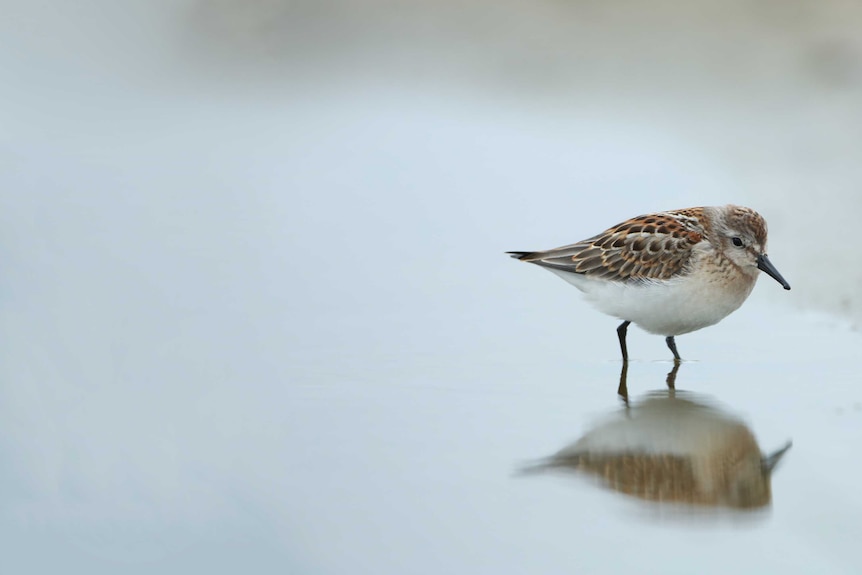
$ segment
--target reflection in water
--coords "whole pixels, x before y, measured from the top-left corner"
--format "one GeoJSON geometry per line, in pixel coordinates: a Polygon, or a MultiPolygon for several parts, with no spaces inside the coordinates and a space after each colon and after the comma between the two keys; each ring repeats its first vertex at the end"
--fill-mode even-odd
{"type": "MultiPolygon", "coordinates": [[[[629,398],[627,384],[628,362],[623,360],[620,375],[618,389],[618,394],[622,399],[624,403],[628,404],[629,398]]],[[[677,376],[677,375],[681,365],[681,360],[675,360],[673,366],[673,367],[666,377],[666,385],[669,390],[674,390],[677,376]]]]}
{"type": "Polygon", "coordinates": [[[771,501],[770,475],[782,456],[790,448],[790,443],[770,456],[763,456],[750,429],[736,417],[710,405],[704,398],[685,392],[668,390],[653,393],[605,419],[577,441],[541,463],[526,470],[530,472],[559,469],[576,471],[598,479],[604,486],[624,494],[656,502],[739,509],[752,509],[766,507],[771,501]]]}

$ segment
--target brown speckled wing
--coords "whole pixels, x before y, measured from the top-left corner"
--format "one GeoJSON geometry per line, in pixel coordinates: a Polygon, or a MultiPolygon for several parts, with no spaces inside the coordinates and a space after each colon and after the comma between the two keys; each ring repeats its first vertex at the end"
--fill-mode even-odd
{"type": "Polygon", "coordinates": [[[611,228],[598,235],[578,243],[546,251],[517,254],[518,259],[554,269],[580,274],[592,278],[623,282],[643,280],[666,280],[686,272],[693,248],[704,239],[703,217],[701,207],[639,216],[611,228]]]}

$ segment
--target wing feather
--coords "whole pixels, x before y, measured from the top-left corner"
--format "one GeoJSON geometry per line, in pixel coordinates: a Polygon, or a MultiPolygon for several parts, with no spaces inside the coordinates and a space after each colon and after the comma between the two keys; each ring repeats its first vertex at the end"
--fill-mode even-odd
{"type": "Polygon", "coordinates": [[[535,252],[514,252],[513,257],[542,266],[595,278],[624,282],[648,280],[666,280],[687,272],[694,247],[703,240],[706,234],[695,208],[640,216],[617,225],[596,236],[577,243],[550,250],[535,252]]]}

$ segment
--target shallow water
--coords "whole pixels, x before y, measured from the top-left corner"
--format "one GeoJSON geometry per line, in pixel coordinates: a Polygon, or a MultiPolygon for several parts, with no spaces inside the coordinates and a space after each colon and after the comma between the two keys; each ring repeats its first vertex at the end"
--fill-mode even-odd
{"type": "MultiPolygon", "coordinates": [[[[489,317],[412,316],[421,325],[449,321],[445,346],[434,342],[435,336],[392,337],[388,347],[360,338],[330,346],[314,340],[248,346],[228,331],[209,336],[197,323],[173,317],[174,340],[152,349],[115,341],[105,378],[94,371],[104,360],[72,353],[94,341],[62,344],[44,332],[39,340],[5,337],[5,346],[14,351],[4,368],[5,439],[4,534],[12,544],[6,564],[45,573],[62,562],[97,572],[195,569],[227,573],[252,560],[262,570],[304,573],[563,572],[575,568],[595,572],[725,573],[743,564],[752,571],[806,572],[815,564],[832,573],[856,573],[862,564],[855,547],[862,501],[855,483],[859,465],[853,454],[862,434],[862,402],[854,358],[861,336],[825,318],[795,314],[757,298],[719,326],[678,339],[685,358],[676,377],[676,389],[747,426],[765,453],[794,441],[771,479],[771,503],[752,511],[699,505],[695,508],[642,501],[569,473],[521,474],[521,469],[575,442],[608,415],[626,413],[617,391],[620,371],[614,321],[589,311],[571,287],[540,273],[533,288],[546,298],[520,314],[498,300],[489,317]],[[190,353],[208,337],[221,343],[222,354],[190,353]],[[550,305],[558,288],[568,305],[563,310],[550,305]],[[49,556],[34,552],[45,543],[57,551],[49,556]]],[[[663,388],[672,365],[662,339],[632,328],[627,382],[631,406],[663,388]]],[[[351,322],[372,324],[380,318],[358,315],[351,322]]],[[[348,322],[331,321],[332,331],[352,329],[348,322]]],[[[512,274],[539,271],[513,264],[512,274]]]]}
{"type": "MultiPolygon", "coordinates": [[[[575,567],[591,572],[690,572],[724,573],[743,564],[752,572],[774,571],[805,572],[815,563],[832,572],[853,572],[862,565],[852,543],[858,535],[859,496],[854,487],[857,464],[851,455],[862,426],[862,408],[852,361],[846,360],[858,349],[859,335],[803,317],[789,317],[772,308],[751,306],[726,325],[683,340],[693,361],[681,365],[676,388],[697,391],[697,397],[740,418],[753,431],[763,449],[772,451],[791,439],[794,444],[774,474],[772,504],[756,512],[699,506],[694,509],[639,501],[566,474],[518,475],[522,465],[553,453],[592,429],[596,419],[625,410],[616,394],[619,363],[608,358],[616,352],[613,326],[602,320],[604,337],[590,361],[564,350],[584,345],[583,332],[560,336],[559,354],[525,340],[518,355],[503,359],[490,354],[461,356],[448,353],[431,362],[442,372],[430,379],[420,371],[393,378],[382,365],[376,382],[363,385],[330,381],[302,388],[291,416],[302,422],[290,449],[297,467],[293,479],[306,559],[324,572],[367,571],[404,572],[467,571],[515,573],[529,571],[563,572],[575,567]],[[767,342],[751,335],[769,326],[767,342]]],[[[632,363],[627,382],[634,401],[663,386],[670,362],[644,360],[632,363]]],[[[643,336],[632,343],[643,348],[643,336]]]]}

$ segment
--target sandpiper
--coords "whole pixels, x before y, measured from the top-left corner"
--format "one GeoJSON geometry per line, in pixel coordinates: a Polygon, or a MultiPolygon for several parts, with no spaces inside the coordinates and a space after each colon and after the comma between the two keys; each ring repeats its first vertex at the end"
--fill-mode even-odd
{"type": "Polygon", "coordinates": [[[550,250],[531,252],[508,252],[512,257],[547,268],[578,288],[599,311],[623,320],[617,330],[623,361],[628,361],[626,341],[627,328],[632,323],[653,334],[664,335],[676,362],[680,360],[674,337],[715,324],[740,307],[750,294],[761,270],[768,274],[789,291],[790,286],[766,256],[767,228],[764,218],[750,208],[733,205],[716,207],[696,207],[636,216],[584,241],[550,250]]]}

